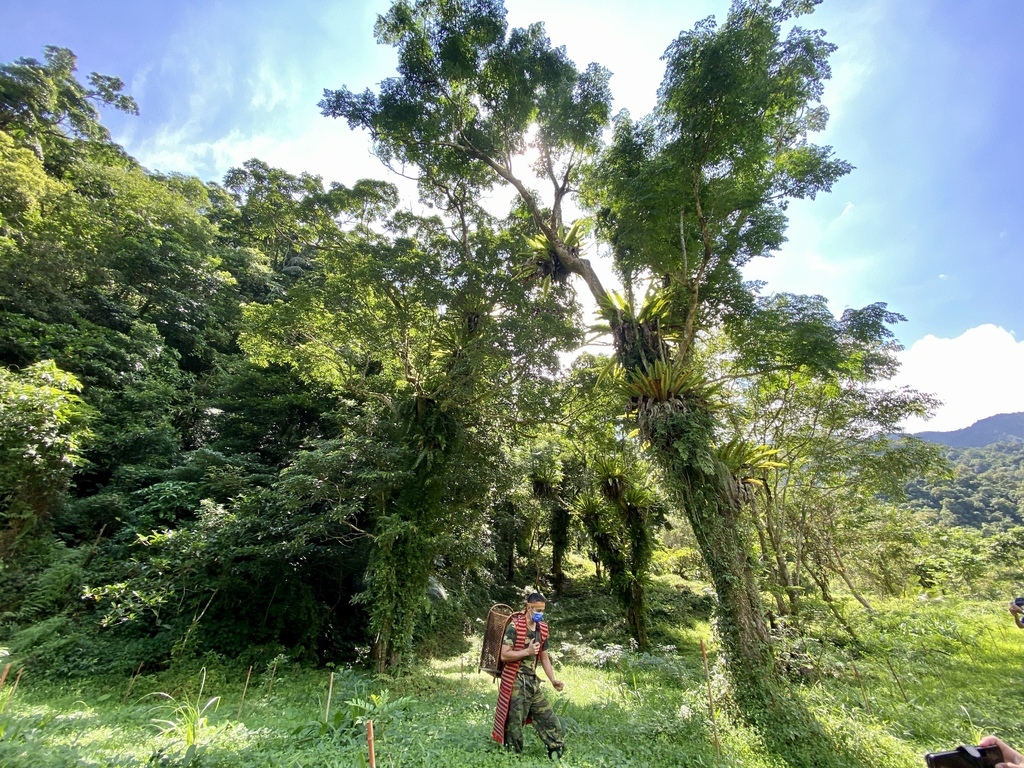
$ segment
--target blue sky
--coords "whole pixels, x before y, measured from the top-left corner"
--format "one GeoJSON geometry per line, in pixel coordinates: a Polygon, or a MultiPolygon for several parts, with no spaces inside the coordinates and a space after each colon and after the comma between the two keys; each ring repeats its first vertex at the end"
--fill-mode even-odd
{"type": "MultiPolygon", "coordinates": [[[[1024,343],[1024,303],[1017,297],[1024,282],[1024,187],[1024,59],[1018,39],[1024,28],[1024,4],[1018,0],[923,0],[828,0],[801,24],[824,29],[838,48],[825,98],[833,119],[820,140],[857,167],[827,195],[792,205],[788,243],[775,258],[751,265],[749,277],[768,280],[768,289],[828,295],[834,311],[882,300],[909,319],[895,330],[907,349],[899,382],[936,393],[947,403],[926,429],[955,429],[997,412],[1024,411],[1024,343]]],[[[220,180],[227,169],[255,156],[294,172],[309,171],[343,183],[386,175],[360,134],[320,115],[316,105],[324,88],[372,86],[393,72],[394,54],[372,40],[373,21],[389,4],[387,0],[295,1],[99,0],[0,0],[0,61],[41,54],[44,44],[68,46],[78,55],[81,76],[93,70],[122,77],[140,105],[141,116],[105,115],[116,140],[148,167],[220,180]]],[[[659,57],[674,36],[707,15],[725,16],[728,0],[506,0],[511,25],[544,20],[549,34],[581,66],[595,60],[610,68],[616,105],[638,116],[650,111],[663,70],[659,57]]]]}

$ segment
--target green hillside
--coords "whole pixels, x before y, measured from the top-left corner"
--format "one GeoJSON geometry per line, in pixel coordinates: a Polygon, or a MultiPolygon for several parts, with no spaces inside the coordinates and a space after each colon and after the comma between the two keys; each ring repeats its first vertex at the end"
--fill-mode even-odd
{"type": "Polygon", "coordinates": [[[951,476],[939,479],[917,479],[907,486],[907,503],[912,509],[933,511],[942,524],[1001,530],[1024,523],[1024,442],[989,443],[983,447],[951,448],[947,451],[951,466],[951,476]]]}

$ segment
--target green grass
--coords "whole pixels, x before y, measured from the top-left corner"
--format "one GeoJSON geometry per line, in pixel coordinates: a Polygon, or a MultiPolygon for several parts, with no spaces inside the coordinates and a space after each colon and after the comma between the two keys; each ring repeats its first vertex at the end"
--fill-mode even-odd
{"type": "MultiPolygon", "coordinates": [[[[462,654],[397,677],[379,679],[343,669],[335,673],[330,711],[326,706],[330,672],[303,669],[285,662],[253,674],[240,717],[238,713],[246,670],[212,659],[137,678],[128,697],[129,679],[90,679],[65,683],[43,682],[28,668],[0,718],[0,766],[365,766],[364,720],[375,719],[378,766],[451,766],[488,768],[549,765],[540,741],[529,731],[523,757],[507,755],[488,739],[497,686],[487,676],[476,673],[473,654],[462,654]],[[167,693],[167,701],[195,703],[205,721],[192,739],[199,751],[190,753],[182,731],[153,721],[178,717],[154,711],[154,693],[167,693]],[[202,707],[216,696],[220,706],[202,707]]],[[[828,641],[827,626],[790,642],[794,705],[811,711],[851,768],[899,768],[923,765],[922,753],[977,741],[982,734],[995,731],[1012,744],[1024,744],[1024,631],[1017,630],[1001,605],[951,600],[894,602],[878,606],[874,615],[849,608],[860,642],[828,641]]],[[[788,755],[770,751],[762,735],[737,720],[729,708],[715,646],[709,646],[720,755],[716,751],[699,640],[711,638],[707,620],[696,617],[664,635],[676,639],[676,646],[641,655],[631,651],[603,626],[591,636],[581,636],[582,607],[561,625],[553,610],[554,649],[566,691],[548,693],[567,730],[566,766],[735,766],[786,768],[788,755]]],[[[827,746],[792,733],[792,753],[813,754],[827,746]]],[[[597,622],[608,608],[598,602],[586,609],[597,622]]]]}

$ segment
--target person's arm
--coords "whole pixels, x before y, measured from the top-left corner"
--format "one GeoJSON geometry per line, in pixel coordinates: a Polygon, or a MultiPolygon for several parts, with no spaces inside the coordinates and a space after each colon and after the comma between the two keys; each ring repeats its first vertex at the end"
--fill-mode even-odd
{"type": "Polygon", "coordinates": [[[556,691],[562,691],[564,687],[564,683],[555,677],[549,656],[546,650],[541,650],[540,653],[539,659],[547,677],[556,691]]]}
{"type": "Polygon", "coordinates": [[[534,655],[539,652],[540,648],[539,644],[534,641],[526,645],[523,649],[515,650],[509,645],[503,644],[501,650],[501,660],[506,662],[517,661],[534,655]]]}
{"type": "Polygon", "coordinates": [[[1024,764],[1024,755],[1011,748],[1004,742],[993,735],[984,737],[979,743],[981,747],[995,745],[999,747],[1002,753],[1003,763],[998,763],[997,768],[1021,768],[1024,764]]]}
{"type": "Polygon", "coordinates": [[[503,641],[500,651],[500,661],[509,662],[519,661],[530,656],[534,655],[540,651],[540,645],[535,642],[527,643],[525,647],[521,649],[514,649],[515,641],[515,627],[510,623],[503,637],[503,641]]]}
{"type": "Polygon", "coordinates": [[[1024,608],[1015,604],[1015,602],[1011,602],[1009,608],[1010,612],[1013,616],[1015,623],[1018,628],[1024,629],[1024,608]]]}

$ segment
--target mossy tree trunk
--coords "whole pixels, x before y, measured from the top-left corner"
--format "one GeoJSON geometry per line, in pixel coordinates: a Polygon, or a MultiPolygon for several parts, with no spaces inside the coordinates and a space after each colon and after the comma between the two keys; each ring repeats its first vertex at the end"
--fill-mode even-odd
{"type": "Polygon", "coordinates": [[[715,588],[717,599],[717,627],[737,702],[745,713],[772,710],[781,679],[775,664],[761,596],[755,579],[751,553],[742,523],[740,502],[733,495],[709,450],[712,445],[714,418],[702,402],[682,399],[642,408],[637,418],[641,433],[650,443],[655,458],[665,471],[667,483],[675,494],[691,526],[715,588]]]}

